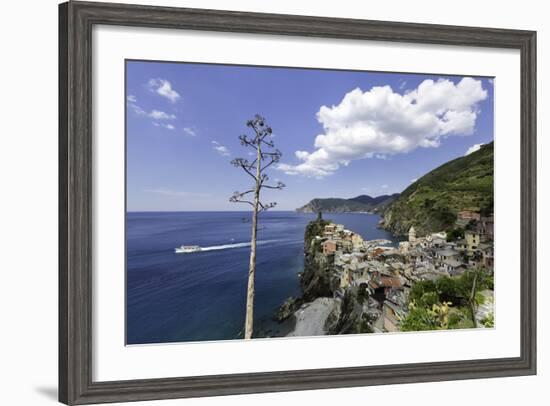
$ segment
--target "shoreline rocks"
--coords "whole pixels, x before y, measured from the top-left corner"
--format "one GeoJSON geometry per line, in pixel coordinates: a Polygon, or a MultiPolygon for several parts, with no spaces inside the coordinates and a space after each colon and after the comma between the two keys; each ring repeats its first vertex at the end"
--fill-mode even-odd
{"type": "Polygon", "coordinates": [[[293,315],[295,319],[295,325],[294,330],[287,335],[287,337],[296,336],[315,336],[328,334],[331,327],[331,323],[326,324],[332,314],[333,315],[339,313],[340,307],[340,300],[332,298],[322,297],[316,299],[312,302],[307,303],[301,306],[293,315]]]}
{"type": "Polygon", "coordinates": [[[284,321],[294,314],[300,307],[304,302],[302,298],[289,297],[279,308],[275,315],[275,319],[280,322],[284,321]]]}

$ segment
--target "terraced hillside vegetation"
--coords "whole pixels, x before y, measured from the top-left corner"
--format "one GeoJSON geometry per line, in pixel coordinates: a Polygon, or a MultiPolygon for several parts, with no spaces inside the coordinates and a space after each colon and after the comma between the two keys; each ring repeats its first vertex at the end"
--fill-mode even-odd
{"type": "Polygon", "coordinates": [[[397,234],[406,234],[412,225],[415,229],[418,235],[451,229],[455,221],[457,213],[462,210],[475,207],[480,209],[482,214],[486,215],[493,212],[493,182],[494,142],[482,146],[479,150],[468,155],[448,162],[433,170],[419,179],[402,192],[399,197],[385,209],[381,226],[397,234]]]}

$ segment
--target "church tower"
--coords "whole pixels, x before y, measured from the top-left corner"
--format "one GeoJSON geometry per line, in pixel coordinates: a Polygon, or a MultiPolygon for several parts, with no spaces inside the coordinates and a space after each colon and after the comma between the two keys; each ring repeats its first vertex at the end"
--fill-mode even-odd
{"type": "Polygon", "coordinates": [[[408,232],[409,238],[409,242],[415,242],[416,238],[416,234],[415,230],[413,226],[412,225],[410,229],[409,230],[409,234],[408,232]]]}

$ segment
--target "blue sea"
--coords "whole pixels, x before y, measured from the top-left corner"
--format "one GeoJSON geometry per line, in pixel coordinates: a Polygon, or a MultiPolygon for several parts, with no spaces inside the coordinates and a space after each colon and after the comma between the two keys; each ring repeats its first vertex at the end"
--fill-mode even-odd
{"type": "MultiPolygon", "coordinates": [[[[161,343],[235,339],[242,337],[245,313],[248,265],[250,250],[251,212],[129,212],[127,216],[127,327],[127,344],[161,343]],[[174,248],[182,245],[200,245],[204,251],[185,254],[175,254],[174,248]]],[[[300,295],[298,275],[304,268],[303,242],[305,227],[317,215],[291,212],[274,211],[261,213],[259,221],[254,324],[257,331],[265,330],[273,321],[273,315],[287,297],[300,295]]],[[[376,227],[380,219],[377,215],[348,213],[344,214],[328,214],[324,216],[360,234],[366,239],[395,239],[391,234],[376,227]]]]}

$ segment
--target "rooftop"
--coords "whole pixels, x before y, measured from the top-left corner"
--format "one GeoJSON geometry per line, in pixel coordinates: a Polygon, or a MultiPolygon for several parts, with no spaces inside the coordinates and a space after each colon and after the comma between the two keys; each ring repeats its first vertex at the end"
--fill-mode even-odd
{"type": "Polygon", "coordinates": [[[456,256],[460,254],[456,251],[451,249],[442,249],[444,250],[440,250],[436,251],[436,254],[442,256],[448,257],[449,256],[456,256]]]}
{"type": "Polygon", "coordinates": [[[449,259],[444,261],[444,264],[448,265],[454,268],[456,268],[463,265],[463,263],[457,260],[453,259],[449,259]]]}

